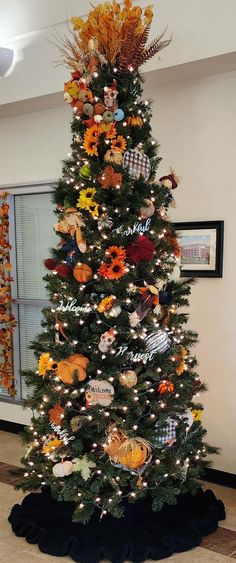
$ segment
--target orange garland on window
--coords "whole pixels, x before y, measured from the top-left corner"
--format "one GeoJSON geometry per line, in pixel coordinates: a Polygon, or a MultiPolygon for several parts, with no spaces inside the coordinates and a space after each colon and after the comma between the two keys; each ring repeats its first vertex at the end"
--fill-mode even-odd
{"type": "Polygon", "coordinates": [[[0,198],[4,200],[0,207],[0,384],[6,388],[10,396],[14,397],[16,393],[14,383],[15,379],[14,374],[12,358],[12,336],[13,330],[16,325],[15,319],[12,313],[12,304],[10,283],[12,280],[10,273],[11,269],[10,258],[10,252],[11,246],[9,243],[9,206],[7,203],[7,192],[0,192],[0,198]]]}

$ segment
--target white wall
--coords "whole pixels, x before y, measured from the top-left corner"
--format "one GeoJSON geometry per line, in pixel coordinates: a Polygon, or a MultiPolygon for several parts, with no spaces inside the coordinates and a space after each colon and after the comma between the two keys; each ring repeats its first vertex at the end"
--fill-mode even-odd
{"type": "MultiPolygon", "coordinates": [[[[7,46],[15,49],[17,64],[13,72],[8,78],[1,81],[0,96],[0,105],[60,91],[64,80],[68,80],[68,74],[65,68],[53,66],[53,61],[58,58],[58,54],[50,42],[57,31],[61,35],[68,33],[67,20],[73,15],[85,15],[90,9],[90,0],[12,0],[1,7],[0,32],[1,46],[7,46]]],[[[148,62],[144,68],[150,70],[161,68],[167,68],[192,61],[202,60],[212,57],[220,56],[236,51],[235,16],[235,0],[153,0],[154,10],[154,18],[150,36],[151,40],[168,26],[167,36],[173,35],[173,41],[170,47],[148,62]]],[[[143,6],[147,5],[147,0],[135,0],[137,4],[143,6]]]]}
{"type": "Polygon", "coordinates": [[[236,425],[236,371],[235,360],[236,343],[235,296],[236,262],[235,257],[236,225],[235,217],[236,195],[235,174],[236,152],[235,134],[236,130],[236,71],[198,80],[172,84],[147,92],[154,100],[154,114],[153,125],[154,133],[161,143],[161,153],[164,157],[159,172],[164,173],[171,164],[182,178],[181,185],[175,192],[178,208],[170,213],[173,221],[214,220],[223,219],[225,223],[224,278],[220,279],[208,279],[200,278],[192,293],[189,326],[199,332],[199,343],[196,350],[199,361],[199,373],[201,378],[209,387],[209,391],[203,398],[205,408],[203,421],[207,428],[209,442],[221,448],[221,455],[214,460],[214,467],[223,471],[236,472],[236,458],[234,433],[236,425]]]}
{"type": "Polygon", "coordinates": [[[66,156],[70,148],[71,137],[70,134],[70,125],[71,113],[66,104],[63,107],[54,109],[0,119],[0,143],[1,147],[0,156],[0,186],[18,183],[23,184],[29,182],[41,182],[55,179],[60,175],[61,169],[61,162],[66,156]]]}
{"type": "MultiPolygon", "coordinates": [[[[154,99],[154,110],[153,127],[155,135],[161,143],[161,153],[164,157],[160,170],[160,176],[171,164],[182,178],[181,185],[175,193],[178,207],[170,214],[174,221],[222,219],[225,223],[224,279],[200,279],[192,294],[190,326],[199,332],[200,341],[196,351],[200,362],[199,371],[202,380],[206,381],[210,390],[204,397],[205,412],[204,423],[208,429],[208,441],[222,448],[221,455],[214,460],[214,468],[235,473],[235,451],[233,447],[233,435],[236,419],[235,350],[236,334],[235,311],[235,284],[236,272],[235,249],[236,233],[235,210],[235,172],[236,152],[235,145],[236,117],[236,71],[196,80],[174,83],[150,89],[144,93],[154,99]]],[[[70,140],[69,126],[70,112],[64,107],[0,120],[0,185],[54,179],[59,175],[61,168],[60,161],[68,152],[70,140]]],[[[8,417],[13,420],[11,410],[8,417]]],[[[8,416],[5,407],[4,418],[8,416]]]]}

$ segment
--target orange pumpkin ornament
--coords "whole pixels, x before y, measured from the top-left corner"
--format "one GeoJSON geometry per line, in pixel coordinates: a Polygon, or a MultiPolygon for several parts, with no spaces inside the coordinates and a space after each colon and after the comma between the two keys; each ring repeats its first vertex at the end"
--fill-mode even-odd
{"type": "Polygon", "coordinates": [[[75,355],[69,356],[66,360],[62,360],[62,361],[58,363],[58,366],[56,371],[57,375],[62,382],[68,384],[73,384],[73,375],[76,370],[78,374],[78,381],[84,381],[87,375],[86,369],[87,369],[89,362],[88,358],[81,354],[77,354],[75,355]]]}
{"type": "Polygon", "coordinates": [[[137,470],[143,466],[150,456],[151,452],[151,446],[147,441],[142,438],[137,437],[135,438],[127,438],[120,447],[118,453],[117,458],[119,463],[130,470],[137,470]]]}
{"type": "Polygon", "coordinates": [[[143,123],[143,121],[141,117],[139,116],[128,116],[126,119],[127,124],[132,127],[142,127],[143,123]]]}
{"type": "Polygon", "coordinates": [[[172,393],[173,393],[175,388],[174,389],[174,384],[172,382],[165,380],[163,380],[159,385],[157,389],[157,390],[161,395],[167,393],[167,392],[172,393]]]}
{"type": "Polygon", "coordinates": [[[76,280],[80,283],[84,283],[88,282],[91,277],[92,277],[93,273],[92,269],[86,264],[79,264],[75,266],[73,270],[73,275],[76,280]]]}

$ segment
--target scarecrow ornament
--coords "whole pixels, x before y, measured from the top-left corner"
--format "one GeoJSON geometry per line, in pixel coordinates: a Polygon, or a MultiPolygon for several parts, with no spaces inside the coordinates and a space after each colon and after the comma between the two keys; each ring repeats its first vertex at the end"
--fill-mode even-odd
{"type": "Polygon", "coordinates": [[[81,228],[85,225],[81,213],[76,208],[72,207],[65,208],[63,219],[58,222],[54,226],[55,231],[64,234],[69,234],[75,241],[79,249],[82,253],[86,252],[86,244],[83,238],[81,228]]]}
{"type": "Polygon", "coordinates": [[[152,455],[152,449],[150,443],[142,437],[127,437],[123,431],[118,429],[112,424],[108,430],[107,440],[104,445],[104,450],[109,456],[111,463],[116,467],[122,468],[122,469],[139,474],[143,471],[146,465],[151,461],[152,455]]]}

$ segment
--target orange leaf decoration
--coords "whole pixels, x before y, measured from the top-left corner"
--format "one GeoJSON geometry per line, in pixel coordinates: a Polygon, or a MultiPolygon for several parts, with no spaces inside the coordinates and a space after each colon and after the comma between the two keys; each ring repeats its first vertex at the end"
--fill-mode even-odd
{"type": "Polygon", "coordinates": [[[0,349],[0,384],[7,389],[10,396],[15,396],[14,381],[14,375],[12,357],[12,335],[16,322],[12,313],[11,303],[12,304],[10,283],[12,279],[9,273],[11,269],[10,258],[10,253],[9,253],[11,246],[9,242],[9,216],[8,218],[9,206],[7,203],[7,192],[1,192],[0,197],[3,201],[0,206],[0,254],[1,258],[0,269],[0,349]]]}
{"type": "Polygon", "coordinates": [[[99,178],[98,176],[98,181],[104,189],[108,189],[112,187],[117,188],[119,188],[122,182],[122,174],[115,172],[114,168],[110,165],[109,165],[107,166],[106,166],[102,173],[102,174],[99,178]]]}
{"type": "Polygon", "coordinates": [[[63,417],[64,411],[63,407],[61,407],[58,403],[54,405],[54,407],[49,410],[49,419],[51,423],[55,423],[57,426],[61,426],[62,419],[63,417]]]}

